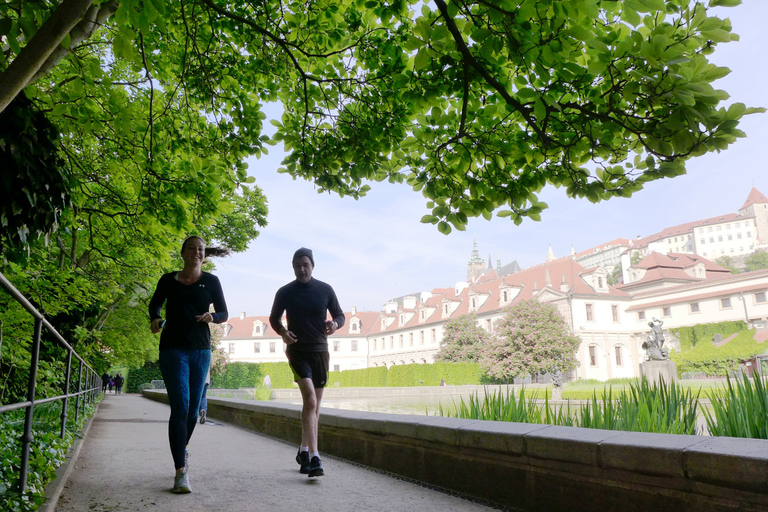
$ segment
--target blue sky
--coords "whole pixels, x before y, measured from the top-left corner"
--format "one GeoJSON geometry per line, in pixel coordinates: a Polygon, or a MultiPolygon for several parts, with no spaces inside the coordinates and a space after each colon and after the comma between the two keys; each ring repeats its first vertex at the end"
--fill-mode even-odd
{"type": "MultiPolygon", "coordinates": [[[[216,274],[220,277],[231,315],[268,315],[276,289],[293,279],[290,262],[293,251],[302,246],[311,248],[316,258],[314,277],[332,284],[344,309],[379,310],[388,299],[410,293],[450,286],[466,279],[466,268],[475,236],[480,254],[486,261],[490,253],[495,268],[498,253],[503,265],[515,260],[524,268],[544,262],[550,244],[557,258],[569,254],[572,246],[578,252],[619,237],[626,238],[651,235],[665,227],[737,211],[753,186],[768,195],[768,167],[764,157],[768,143],[768,114],[749,115],[739,126],[748,136],[720,154],[711,154],[689,161],[685,176],[653,182],[630,198],[617,198],[598,204],[567,198],[563,189],[545,188],[539,197],[549,205],[540,222],[525,220],[520,227],[505,219],[472,219],[465,232],[453,231],[448,237],[439,233],[435,226],[418,222],[428,212],[425,198],[405,185],[374,183],[368,195],[359,200],[317,193],[312,184],[277,172],[284,154],[279,147],[271,147],[269,155],[249,161],[249,172],[266,194],[269,204],[268,224],[246,252],[216,260],[216,274]]],[[[768,32],[763,29],[768,16],[768,0],[747,0],[739,7],[719,10],[731,20],[740,41],[718,46],[711,61],[730,68],[733,72],[715,85],[731,93],[731,101],[768,108],[768,32]]]]}

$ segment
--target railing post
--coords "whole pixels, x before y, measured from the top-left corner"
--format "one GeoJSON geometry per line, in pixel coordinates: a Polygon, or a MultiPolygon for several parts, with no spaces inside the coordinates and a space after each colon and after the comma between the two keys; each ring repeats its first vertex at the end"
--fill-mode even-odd
{"type": "MultiPolygon", "coordinates": [[[[79,418],[80,407],[81,403],[81,396],[80,392],[82,391],[82,380],[83,368],[84,364],[81,360],[79,366],[78,389],[78,393],[76,402],[75,413],[75,417],[74,421],[77,422],[79,418]]],[[[83,412],[84,410],[84,405],[85,399],[82,400],[83,406],[83,412]]]]}
{"type": "Polygon", "coordinates": [[[38,318],[35,322],[35,327],[29,374],[28,395],[28,400],[31,404],[26,408],[24,432],[21,438],[22,442],[22,447],[19,488],[20,492],[24,493],[27,487],[28,467],[31,445],[33,439],[32,428],[35,402],[37,372],[38,368],[42,325],[42,319],[38,318]]]}
{"type": "Polygon", "coordinates": [[[70,392],[71,367],[72,359],[72,352],[70,349],[67,353],[66,370],[64,389],[64,397],[62,401],[61,429],[60,436],[63,440],[65,436],[68,407],[68,396],[70,392]]]}

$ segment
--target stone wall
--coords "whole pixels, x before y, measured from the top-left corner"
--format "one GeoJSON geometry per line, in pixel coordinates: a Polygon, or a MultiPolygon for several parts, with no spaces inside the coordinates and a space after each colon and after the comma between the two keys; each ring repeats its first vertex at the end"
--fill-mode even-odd
{"type": "MultiPolygon", "coordinates": [[[[342,410],[322,409],[319,432],[321,452],[518,510],[541,512],[550,511],[647,512],[651,510],[673,510],[680,512],[733,511],[737,510],[768,511],[768,441],[763,440],[623,432],[529,424],[467,420],[429,416],[385,414],[342,410]]],[[[210,397],[208,414],[212,418],[291,442],[300,440],[300,406],[210,397]]],[[[164,391],[144,390],[144,396],[167,403],[164,391]]]]}

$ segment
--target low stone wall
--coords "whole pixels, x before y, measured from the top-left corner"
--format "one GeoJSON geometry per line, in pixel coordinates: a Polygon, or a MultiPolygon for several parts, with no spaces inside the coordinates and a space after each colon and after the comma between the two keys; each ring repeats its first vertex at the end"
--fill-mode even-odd
{"type": "MultiPolygon", "coordinates": [[[[529,424],[467,420],[429,416],[403,415],[323,409],[320,419],[319,438],[321,452],[518,510],[532,511],[637,512],[655,510],[683,512],[726,511],[768,511],[768,441],[762,440],[625,432],[529,424]]],[[[208,414],[212,418],[291,442],[300,440],[300,406],[221,398],[208,398],[208,414]]],[[[164,391],[144,390],[144,396],[167,403],[164,391]]]]}

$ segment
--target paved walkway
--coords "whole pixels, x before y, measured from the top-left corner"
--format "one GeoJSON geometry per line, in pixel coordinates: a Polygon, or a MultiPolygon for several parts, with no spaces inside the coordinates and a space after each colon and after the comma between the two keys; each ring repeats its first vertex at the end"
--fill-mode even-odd
{"type": "Polygon", "coordinates": [[[193,492],[187,495],[170,494],[174,471],[167,439],[168,406],[136,395],[110,395],[106,396],[99,407],[55,509],[59,512],[177,511],[362,512],[368,511],[471,512],[488,512],[492,509],[332,458],[324,458],[325,477],[311,479],[299,473],[295,460],[296,446],[215,421],[197,426],[190,444],[190,482],[193,492]]]}

